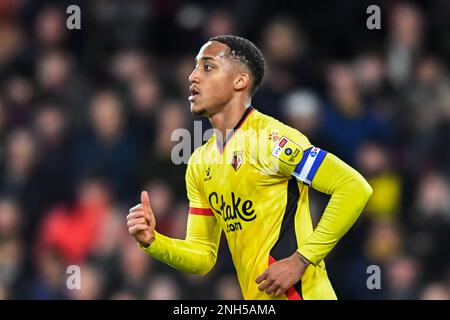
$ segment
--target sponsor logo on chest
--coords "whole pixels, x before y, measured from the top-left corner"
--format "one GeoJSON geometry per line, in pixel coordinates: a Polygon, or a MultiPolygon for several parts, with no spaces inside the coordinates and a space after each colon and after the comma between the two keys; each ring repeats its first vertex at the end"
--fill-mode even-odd
{"type": "Polygon", "coordinates": [[[250,200],[244,200],[240,197],[236,196],[234,192],[231,192],[231,202],[227,202],[224,195],[220,195],[216,192],[211,192],[208,197],[208,199],[210,206],[215,213],[221,217],[222,221],[226,223],[226,232],[232,232],[242,230],[242,226],[241,222],[246,223],[250,222],[256,219],[257,216],[253,207],[253,202],[250,200]]]}

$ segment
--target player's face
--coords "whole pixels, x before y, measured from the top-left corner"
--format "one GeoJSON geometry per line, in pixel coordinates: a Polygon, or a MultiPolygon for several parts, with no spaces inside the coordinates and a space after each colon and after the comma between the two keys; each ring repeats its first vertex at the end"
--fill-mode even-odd
{"type": "Polygon", "coordinates": [[[236,66],[226,55],[228,48],[226,45],[216,41],[209,41],[200,50],[195,60],[196,64],[195,68],[189,77],[191,95],[188,97],[191,105],[191,112],[209,117],[221,111],[231,99],[234,93],[233,84],[236,74],[236,66]]]}

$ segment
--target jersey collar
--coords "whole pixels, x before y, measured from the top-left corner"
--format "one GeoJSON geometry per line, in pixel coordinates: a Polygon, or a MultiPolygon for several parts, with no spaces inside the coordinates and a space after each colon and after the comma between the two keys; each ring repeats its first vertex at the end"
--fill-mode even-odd
{"type": "Polygon", "coordinates": [[[225,148],[227,144],[235,134],[237,131],[244,123],[249,116],[255,109],[250,105],[245,111],[242,116],[241,118],[234,127],[232,131],[226,138],[222,148],[219,147],[217,143],[217,139],[216,141],[216,145],[219,150],[220,153],[222,153],[225,148]]]}

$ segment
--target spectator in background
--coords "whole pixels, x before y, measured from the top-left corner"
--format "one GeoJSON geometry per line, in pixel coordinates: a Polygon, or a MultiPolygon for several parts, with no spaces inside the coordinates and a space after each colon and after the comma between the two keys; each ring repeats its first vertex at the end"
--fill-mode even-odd
{"type": "MultiPolygon", "coordinates": [[[[183,199],[185,198],[185,190],[184,179],[179,179],[185,175],[186,165],[175,165],[172,161],[172,151],[174,146],[182,141],[172,141],[172,135],[175,130],[187,127],[187,113],[179,101],[167,101],[161,107],[157,122],[156,135],[153,148],[148,148],[147,157],[140,161],[141,180],[139,184],[142,185],[150,180],[159,179],[163,180],[171,185],[176,197],[183,199]]],[[[192,146],[192,141],[185,141],[190,146],[192,146]]]]}
{"type": "Polygon", "coordinates": [[[263,50],[268,63],[268,68],[271,70],[270,77],[266,80],[269,85],[277,91],[286,91],[294,85],[310,85],[312,80],[311,65],[309,65],[308,46],[306,36],[295,18],[291,16],[279,16],[272,20],[265,28],[262,33],[263,45],[263,50]]]}
{"type": "Polygon", "coordinates": [[[262,89],[255,95],[253,105],[262,112],[279,119],[285,120],[278,107],[284,93],[295,88],[297,86],[311,85],[314,81],[313,76],[312,64],[308,55],[308,46],[305,35],[295,19],[289,16],[280,16],[271,21],[264,29],[262,33],[262,50],[265,56],[267,67],[267,77],[262,85],[262,89]],[[271,106],[270,109],[264,109],[264,106],[271,106]]]}
{"type": "Polygon", "coordinates": [[[34,276],[28,284],[28,287],[25,295],[27,299],[40,300],[53,300],[68,299],[66,284],[66,275],[65,273],[66,269],[64,263],[62,262],[60,254],[59,254],[52,250],[48,250],[40,253],[36,261],[36,270],[34,276]]]}
{"type": "Polygon", "coordinates": [[[46,252],[53,252],[58,256],[62,263],[66,265],[84,262],[92,252],[99,237],[102,224],[104,223],[109,212],[111,204],[111,195],[104,181],[100,178],[93,176],[85,178],[78,187],[77,196],[73,204],[67,205],[60,205],[50,211],[44,219],[40,231],[40,235],[35,250],[38,257],[46,252]]]}
{"type": "Polygon", "coordinates": [[[105,276],[104,289],[105,298],[114,298],[116,291],[118,296],[121,291],[125,293],[136,294],[127,289],[122,290],[121,286],[123,281],[121,277],[126,277],[125,272],[121,267],[125,265],[120,264],[122,252],[127,247],[123,245],[125,240],[127,242],[126,232],[122,225],[123,220],[122,209],[117,206],[113,203],[111,203],[112,207],[110,207],[97,232],[97,236],[96,240],[93,244],[87,262],[95,264],[99,268],[105,276]]]}
{"type": "Polygon", "coordinates": [[[11,23],[2,20],[0,23],[0,39],[2,39],[2,44],[0,47],[0,71],[2,75],[12,72],[19,65],[19,61],[23,59],[24,49],[26,45],[25,37],[22,26],[20,24],[11,22],[11,23]]]}
{"type": "Polygon", "coordinates": [[[23,219],[22,214],[18,205],[12,198],[2,197],[0,200],[0,241],[9,240],[13,240],[17,241],[22,240],[23,234],[23,219]]]}
{"type": "Polygon", "coordinates": [[[233,274],[228,275],[224,275],[219,278],[216,283],[215,292],[215,299],[220,300],[241,300],[243,299],[240,287],[238,282],[233,274]]]}
{"type": "Polygon", "coordinates": [[[69,296],[70,299],[77,300],[99,300],[105,298],[105,283],[106,279],[102,271],[99,267],[92,263],[84,263],[80,266],[80,274],[82,275],[80,278],[80,289],[74,290],[65,290],[69,296]]]}
{"type": "Polygon", "coordinates": [[[366,256],[372,261],[376,261],[384,264],[394,260],[401,254],[404,247],[406,245],[405,236],[401,234],[401,231],[399,227],[396,223],[388,221],[389,222],[379,222],[371,224],[366,241],[364,245],[366,256]]]}
{"type": "MultiPolygon", "coordinates": [[[[5,141],[7,134],[9,130],[8,125],[9,122],[5,104],[3,102],[1,96],[0,97],[0,143],[1,145],[5,145],[5,141]]],[[[0,150],[0,163],[3,163],[4,159],[3,160],[4,154],[4,150],[0,150]]]]}
{"type": "Polygon", "coordinates": [[[228,9],[220,8],[208,13],[208,14],[205,18],[206,20],[202,27],[203,37],[198,44],[200,46],[202,42],[215,36],[227,34],[236,34],[237,28],[235,18],[232,13],[228,9]]]}
{"type": "Polygon", "coordinates": [[[147,259],[146,255],[141,252],[137,252],[135,243],[129,239],[124,238],[119,248],[120,252],[120,270],[126,270],[126,272],[121,274],[121,283],[120,288],[126,288],[126,290],[139,297],[144,298],[147,289],[146,286],[150,278],[150,274],[152,274],[152,262],[147,259]]]}
{"type": "Polygon", "coordinates": [[[13,199],[2,197],[0,200],[0,291],[4,290],[0,297],[3,293],[3,299],[11,299],[20,298],[23,294],[24,286],[26,282],[26,268],[25,261],[27,258],[27,253],[24,249],[24,242],[23,240],[24,234],[22,213],[18,205],[13,199]]]}
{"type": "Polygon", "coordinates": [[[374,51],[368,51],[357,56],[354,61],[353,66],[356,81],[363,97],[363,99],[380,101],[379,100],[383,99],[385,95],[386,85],[385,83],[386,77],[385,63],[382,56],[378,53],[374,51]]]}
{"type": "Polygon", "coordinates": [[[438,282],[436,283],[432,283],[426,286],[422,291],[419,298],[422,300],[450,300],[450,292],[449,288],[444,284],[446,283],[438,282]]]}
{"type": "Polygon", "coordinates": [[[40,186],[44,183],[45,179],[39,175],[39,159],[40,155],[37,151],[36,141],[28,129],[19,128],[10,132],[7,138],[5,154],[0,171],[0,193],[13,197],[20,203],[27,217],[25,223],[26,233],[31,235],[26,241],[33,241],[32,237],[39,217],[42,206],[43,200],[40,186]]]}
{"type": "Polygon", "coordinates": [[[29,79],[24,76],[16,75],[10,77],[6,85],[5,101],[9,108],[9,125],[14,128],[15,127],[25,127],[30,124],[31,120],[32,108],[33,108],[32,101],[34,93],[33,91],[33,87],[29,79]]]}
{"type": "Polygon", "coordinates": [[[446,67],[442,61],[436,57],[428,56],[419,60],[417,66],[413,83],[408,91],[409,110],[405,114],[410,117],[408,122],[411,127],[411,132],[420,143],[423,139],[423,136],[429,134],[442,118],[444,114],[444,110],[450,96],[450,81],[445,72],[446,67]]]}
{"type": "Polygon", "coordinates": [[[141,297],[139,297],[128,289],[118,289],[120,290],[116,291],[109,296],[109,299],[112,300],[137,300],[141,297]]]}
{"type": "Polygon", "coordinates": [[[360,147],[357,152],[356,159],[358,168],[360,168],[362,173],[368,180],[374,191],[373,195],[366,205],[366,209],[370,218],[375,222],[386,221],[397,221],[399,213],[401,201],[402,182],[400,177],[393,166],[393,162],[387,149],[381,144],[374,141],[365,141],[360,147]]]}
{"type": "Polygon", "coordinates": [[[73,182],[69,174],[73,166],[72,162],[72,152],[73,142],[69,132],[70,128],[67,120],[67,116],[62,106],[55,101],[44,101],[39,104],[37,109],[33,115],[33,127],[38,145],[41,152],[45,156],[45,161],[41,161],[39,167],[39,173],[41,177],[45,178],[46,183],[41,185],[42,203],[44,209],[66,200],[69,198],[71,186],[73,182]]]}
{"type": "Polygon", "coordinates": [[[148,148],[152,148],[152,144],[155,140],[155,135],[156,119],[158,111],[157,109],[160,105],[162,101],[160,85],[154,75],[149,72],[145,75],[134,77],[130,82],[131,99],[130,122],[130,130],[138,143],[141,152],[145,152],[148,148]]]}
{"type": "Polygon", "coordinates": [[[65,27],[66,21],[65,8],[53,5],[47,5],[38,11],[34,25],[34,35],[36,51],[43,50],[61,48],[66,45],[65,41],[68,34],[65,27]]]}
{"type": "Polygon", "coordinates": [[[161,274],[153,278],[149,281],[147,291],[144,299],[153,300],[176,300],[181,298],[180,291],[181,293],[182,289],[174,279],[173,277],[167,275],[161,274]]]}
{"type": "Polygon", "coordinates": [[[385,283],[387,287],[387,292],[386,299],[404,300],[407,299],[417,299],[419,287],[422,280],[420,276],[423,272],[419,262],[414,257],[402,255],[400,255],[387,264],[387,275],[385,283]]]}
{"type": "Polygon", "coordinates": [[[175,207],[172,212],[173,212],[173,217],[170,232],[168,229],[168,234],[169,232],[171,237],[180,238],[180,239],[185,238],[186,234],[186,231],[187,217],[186,213],[188,209],[188,204],[185,199],[178,201],[178,203],[173,207],[175,207]]]}
{"type": "Polygon", "coordinates": [[[35,78],[40,98],[45,100],[48,99],[60,101],[65,109],[64,111],[67,115],[70,124],[74,130],[87,130],[86,122],[88,101],[91,95],[90,89],[91,85],[87,78],[85,78],[83,72],[78,72],[79,68],[76,63],[75,56],[68,52],[60,49],[50,49],[52,50],[40,51],[36,56],[36,64],[35,78]]]}
{"type": "Polygon", "coordinates": [[[148,183],[144,188],[150,192],[154,195],[154,200],[152,204],[158,212],[158,225],[162,232],[167,232],[169,235],[173,229],[174,218],[172,214],[174,207],[175,196],[173,188],[164,180],[153,180],[148,183]]]}
{"type": "Polygon", "coordinates": [[[64,94],[64,91],[69,91],[72,89],[68,84],[69,77],[72,75],[73,61],[66,52],[65,52],[56,49],[54,50],[45,51],[42,55],[38,57],[37,64],[36,80],[44,94],[53,95],[64,94]]]}
{"type": "Polygon", "coordinates": [[[404,136],[405,144],[410,145],[410,152],[414,155],[408,163],[408,169],[414,172],[420,170],[428,170],[437,167],[445,171],[449,170],[442,164],[450,162],[450,153],[447,149],[440,147],[449,143],[450,116],[450,79],[445,71],[447,67],[441,60],[433,56],[426,56],[419,61],[416,70],[414,81],[407,91],[405,104],[402,115],[405,118],[400,127],[404,136]]]}
{"type": "Polygon", "coordinates": [[[321,120],[322,112],[319,97],[313,92],[309,90],[298,89],[291,92],[286,95],[281,105],[286,123],[297,129],[305,135],[308,136],[310,141],[315,145],[322,145],[325,143],[322,132],[321,125],[321,120]]]}
{"type": "Polygon", "coordinates": [[[448,252],[448,244],[450,241],[450,236],[448,230],[450,230],[450,188],[448,179],[440,172],[437,171],[433,172],[428,172],[419,177],[419,183],[417,189],[416,199],[409,222],[411,226],[412,235],[408,244],[412,247],[413,252],[423,261],[427,261],[426,265],[427,275],[439,275],[444,274],[450,265],[450,256],[442,253],[448,252]]]}
{"type": "Polygon", "coordinates": [[[90,7],[93,11],[92,20],[92,25],[94,29],[99,31],[105,36],[98,38],[93,33],[92,44],[94,50],[103,55],[108,54],[102,49],[111,49],[125,47],[130,47],[145,44],[148,38],[149,34],[153,29],[149,27],[153,20],[153,2],[143,1],[134,1],[127,3],[120,0],[111,0],[109,1],[93,1],[93,5],[90,7]]]}
{"type": "Polygon", "coordinates": [[[423,48],[424,24],[422,12],[412,4],[407,2],[401,2],[394,5],[389,16],[389,22],[386,58],[387,56],[387,71],[388,77],[393,86],[399,89],[404,88],[409,82],[412,76],[415,62],[419,56],[423,48]]]}
{"type": "Polygon", "coordinates": [[[5,284],[0,281],[0,300],[6,300],[10,298],[10,296],[8,290],[8,289],[5,284]]]}
{"type": "Polygon", "coordinates": [[[87,174],[92,170],[99,170],[110,179],[114,194],[118,197],[119,201],[126,201],[134,191],[135,183],[134,176],[136,165],[136,158],[137,146],[135,142],[129,134],[126,127],[122,102],[116,94],[110,91],[100,91],[92,99],[89,111],[90,128],[91,130],[78,141],[76,146],[74,168],[73,172],[76,177],[81,177],[87,174]]]}
{"type": "Polygon", "coordinates": [[[136,49],[125,49],[119,50],[112,55],[111,62],[107,67],[109,68],[109,72],[116,82],[125,84],[129,84],[142,78],[147,75],[147,73],[149,70],[149,63],[148,58],[142,50],[136,49]]]}
{"type": "Polygon", "coordinates": [[[352,63],[352,67],[356,83],[361,96],[362,101],[365,101],[367,105],[372,106],[370,112],[375,114],[377,118],[389,125],[391,128],[394,127],[393,122],[395,118],[398,107],[392,100],[392,90],[387,81],[386,67],[385,58],[382,54],[375,50],[369,50],[359,54],[357,54],[352,63]]]}
{"type": "Polygon", "coordinates": [[[357,149],[361,146],[362,142],[368,139],[379,139],[383,141],[389,141],[389,135],[387,123],[378,117],[371,111],[377,107],[369,105],[363,100],[355,79],[355,75],[350,65],[343,63],[332,63],[329,67],[327,74],[329,100],[324,104],[323,113],[322,126],[324,137],[328,143],[323,147],[333,152],[339,152],[343,159],[351,164],[355,163],[355,157],[357,149]]]}
{"type": "Polygon", "coordinates": [[[418,193],[417,197],[416,208],[417,212],[416,213],[417,219],[438,219],[443,223],[450,223],[450,188],[448,180],[442,172],[432,171],[431,172],[425,173],[419,181],[418,193]]]}

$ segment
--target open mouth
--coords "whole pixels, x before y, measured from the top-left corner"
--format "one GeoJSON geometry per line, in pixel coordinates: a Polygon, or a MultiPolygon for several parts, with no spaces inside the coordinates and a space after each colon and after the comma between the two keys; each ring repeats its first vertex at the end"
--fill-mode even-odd
{"type": "Polygon", "coordinates": [[[199,93],[198,89],[194,88],[196,87],[191,87],[190,90],[191,94],[188,99],[190,100],[188,101],[194,101],[200,93],[199,93]]]}

